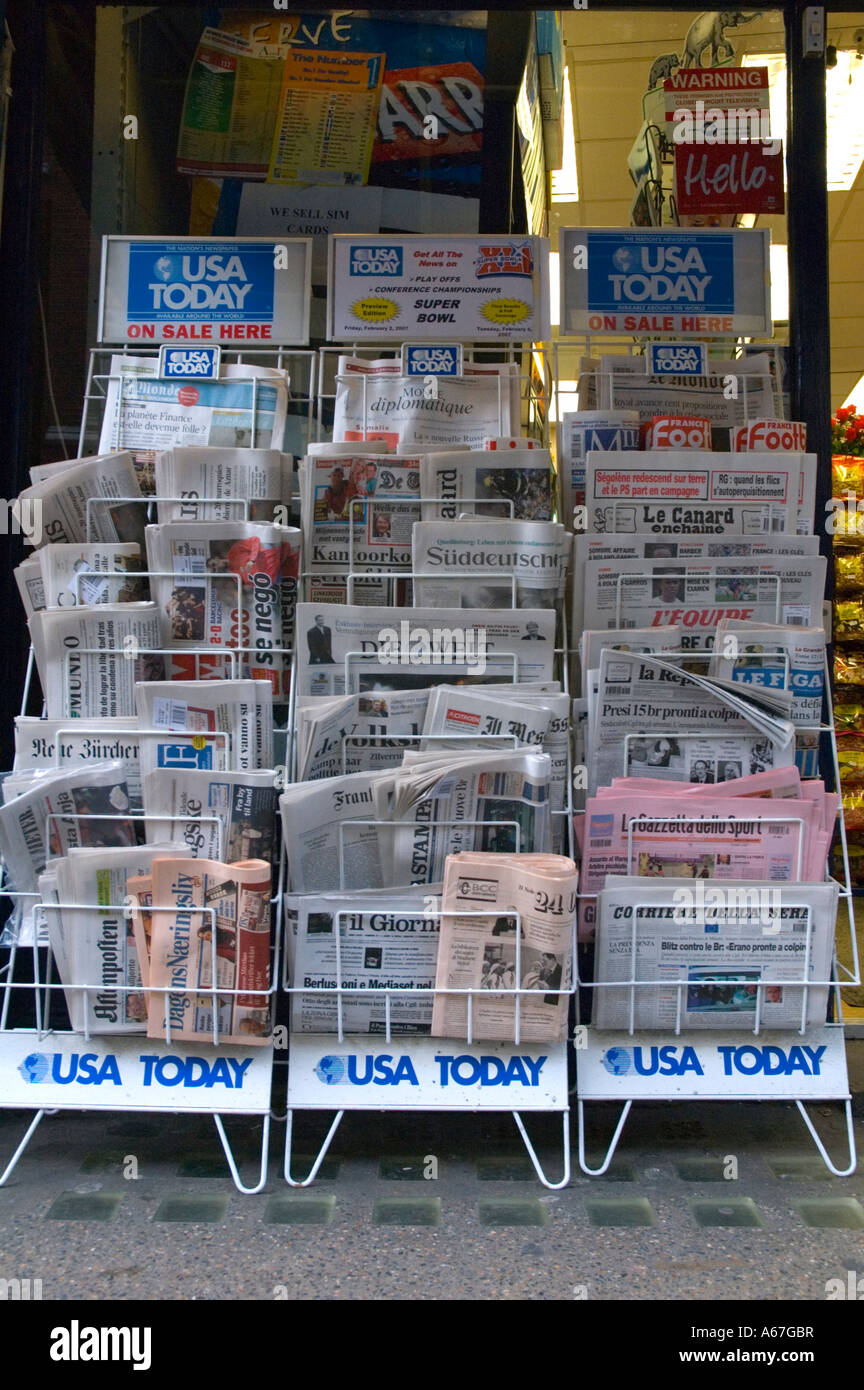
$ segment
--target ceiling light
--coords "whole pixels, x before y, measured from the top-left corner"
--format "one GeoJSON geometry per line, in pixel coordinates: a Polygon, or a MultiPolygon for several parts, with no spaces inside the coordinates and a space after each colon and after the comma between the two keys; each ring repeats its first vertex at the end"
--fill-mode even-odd
{"type": "MultiPolygon", "coordinates": [[[[864,157],[864,124],[860,115],[864,101],[864,61],[854,50],[837,50],[836,65],[826,70],[827,160],[827,187],[829,191],[848,191],[852,188],[864,157]]],[[[786,68],[785,55],[776,54],[748,54],[743,59],[743,65],[750,67],[767,67],[769,76],[769,99],[772,133],[776,138],[786,139],[786,68]]]]}
{"type": "Polygon", "coordinates": [[[859,411],[864,411],[864,375],[858,381],[853,389],[842,403],[843,407],[853,406],[857,406],[859,411]]]}
{"type": "Polygon", "coordinates": [[[770,293],[772,322],[789,322],[789,291],[787,246],[783,244],[772,244],[770,248],[770,293]]]}
{"type": "Polygon", "coordinates": [[[569,75],[569,69],[565,67],[563,89],[563,156],[561,169],[551,173],[551,203],[577,202],[579,198],[575,138],[574,120],[569,75]]]}

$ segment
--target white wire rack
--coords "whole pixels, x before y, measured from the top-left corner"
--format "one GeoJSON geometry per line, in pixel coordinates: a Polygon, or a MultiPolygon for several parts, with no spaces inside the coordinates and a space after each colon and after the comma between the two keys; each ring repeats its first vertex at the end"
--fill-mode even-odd
{"type": "MultiPolygon", "coordinates": [[[[836,1176],[850,1176],[858,1167],[843,1039],[840,989],[862,983],[854,916],[853,895],[844,821],[840,813],[838,827],[844,869],[842,881],[838,883],[838,906],[845,902],[851,966],[840,960],[834,936],[831,975],[827,980],[809,979],[813,924],[809,907],[805,963],[801,982],[763,980],[759,983],[751,1035],[772,1038],[763,1028],[762,1011],[763,990],[774,984],[802,991],[801,1027],[797,1030],[802,1039],[818,1033],[831,1057],[830,1079],[821,1095],[815,1088],[781,1097],[793,1100],[828,1170],[836,1176]],[[848,1154],[846,1166],[838,1166],[830,1156],[807,1109],[808,1100],[835,1099],[844,1104],[848,1154]],[[826,989],[834,1018],[816,1030],[807,1027],[807,1002],[811,989],[826,989]]],[[[667,1036],[635,1027],[637,990],[670,989],[670,980],[637,978],[635,963],[630,977],[622,981],[602,982],[580,976],[577,963],[577,1010],[580,990],[590,995],[594,989],[631,988],[630,1028],[612,1034],[590,1027],[580,1027],[577,1075],[577,1117],[580,1168],[591,1175],[600,1175],[608,1170],[635,1099],[647,1098],[644,1088],[628,1095],[626,1078],[609,1083],[608,1093],[598,1079],[603,1058],[623,1043],[649,1049],[667,1036]],[[589,1166],[586,1156],[585,1099],[622,1099],[622,1111],[599,1168],[589,1166]]],[[[829,697],[830,686],[827,654],[824,667],[823,707],[828,717],[820,723],[795,723],[796,736],[815,737],[832,760],[835,790],[841,788],[835,723],[829,697]]],[[[698,1046],[702,1030],[688,1030],[681,1021],[682,983],[676,1003],[675,1022],[667,1035],[698,1046]]],[[[688,1094],[688,1099],[742,1099],[731,1095],[731,1086],[707,1085],[688,1094]]],[[[628,754],[631,740],[651,737],[653,729],[629,730],[622,742],[622,776],[629,775],[628,754]]],[[[761,820],[783,820],[798,825],[798,881],[802,872],[803,821],[791,816],[771,817],[769,800],[761,820]]],[[[634,835],[638,833],[640,816],[628,819],[627,873],[632,873],[634,835]]],[[[761,1089],[749,1087],[745,1098],[756,1100],[777,1099],[776,1089],[769,1082],[761,1089]]],[[[679,739],[704,737],[704,731],[664,730],[664,736],[679,739]]],[[[672,659],[709,658],[711,653],[687,651],[667,652],[672,659]]],[[[747,1036],[737,1030],[715,1034],[727,1046],[747,1036]]],[[[595,905],[600,894],[580,893],[580,914],[588,903],[595,905]]],[[[785,884],[785,902],[794,907],[794,881],[785,884]]],[[[681,822],[685,818],[652,816],[652,822],[681,822]]],[[[633,910],[633,942],[636,934],[638,903],[633,910]]],[[[722,880],[710,880],[711,886],[722,890],[722,880]]],[[[631,941],[631,961],[638,959],[631,941]]],[[[783,664],[788,683],[789,660],[783,664]]],[[[741,694],[747,696],[747,684],[742,684],[741,694]]]]}

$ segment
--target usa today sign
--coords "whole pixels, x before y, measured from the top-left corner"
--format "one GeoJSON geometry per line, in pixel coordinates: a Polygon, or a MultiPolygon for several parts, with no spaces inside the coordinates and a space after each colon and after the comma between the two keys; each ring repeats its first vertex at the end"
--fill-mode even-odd
{"type": "Polygon", "coordinates": [[[561,334],[644,334],[689,337],[771,334],[769,266],[770,234],[767,229],[740,230],[638,229],[623,230],[563,228],[560,234],[561,270],[561,334]]]}
{"type": "Polygon", "coordinates": [[[103,240],[98,336],[101,343],[218,345],[226,348],[280,344],[302,345],[309,341],[312,239],[290,237],[279,241],[263,238],[174,238],[106,236],[103,240]]]}
{"type": "Polygon", "coordinates": [[[244,1048],[185,1043],[167,1044],[138,1035],[84,1039],[81,1035],[18,1033],[0,1035],[0,1075],[3,1081],[0,1106],[17,1108],[124,1109],[220,1113],[265,1113],[269,1110],[273,1053],[269,1047],[244,1048]]]}
{"type": "Polygon", "coordinates": [[[659,1031],[626,1033],[586,1030],[586,1046],[576,1052],[579,1097],[583,1100],[647,1099],[845,1099],[849,1094],[843,1028],[822,1027],[803,1034],[766,1030],[755,1036],[752,1032],[713,1031],[697,1035],[692,1031],[676,1036],[659,1031]]]}
{"type": "Polygon", "coordinates": [[[516,1045],[497,1042],[467,1044],[458,1040],[422,1037],[385,1041],[382,1037],[347,1036],[341,1044],[335,1035],[291,1035],[288,1080],[288,1108],[352,1109],[509,1110],[566,1110],[568,1106],[566,1043],[516,1045]]]}

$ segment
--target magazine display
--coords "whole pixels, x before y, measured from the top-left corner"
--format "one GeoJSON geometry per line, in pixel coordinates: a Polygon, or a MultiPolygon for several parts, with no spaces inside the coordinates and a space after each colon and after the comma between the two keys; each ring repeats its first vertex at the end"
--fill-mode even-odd
{"type": "Polygon", "coordinates": [[[825,1023],[839,887],[836,882],[780,884],[767,890],[743,879],[707,885],[696,895],[692,879],[667,879],[660,890],[652,879],[610,876],[597,901],[596,985],[591,1023],[601,1029],[673,1029],[745,1029],[754,1027],[791,1030],[825,1023]],[[614,982],[633,978],[653,984],[614,987],[614,982]],[[817,982],[805,993],[803,982],[817,982]]]}
{"type": "Polygon", "coordinates": [[[154,993],[148,995],[147,1037],[171,1040],[266,1045],[273,1031],[270,993],[271,865],[260,860],[244,860],[231,865],[200,859],[154,857],[151,877],[152,907],[169,906],[171,911],[152,911],[149,980],[154,993]]]}
{"type": "Polygon", "coordinates": [[[163,646],[173,649],[166,658],[169,678],[180,680],[245,678],[270,681],[275,701],[287,701],[290,683],[286,652],[293,638],[293,630],[284,631],[283,618],[287,605],[282,589],[291,588],[293,605],[300,566],[300,533],[296,528],[231,521],[209,522],[175,522],[146,528],[146,543],[152,590],[162,618],[163,646]],[[223,648],[222,654],[200,655],[202,648],[223,648]]]}
{"type": "Polygon", "coordinates": [[[154,464],[158,522],[189,521],[229,521],[268,522],[285,520],[292,496],[293,458],[276,449],[203,447],[187,446],[164,450],[156,455],[154,464]],[[178,498],[183,501],[161,500],[178,498]]]}
{"type": "Polygon", "coordinates": [[[430,894],[440,895],[441,884],[410,888],[361,891],[285,897],[286,927],[290,965],[291,998],[291,1032],[337,1033],[360,1034],[385,1037],[388,1027],[392,1037],[430,1033],[441,917],[426,912],[430,894]],[[348,991],[340,996],[327,991],[340,984],[348,991]]]}
{"type": "Polygon", "coordinates": [[[146,816],[167,816],[166,821],[150,820],[144,824],[148,843],[170,838],[181,842],[188,857],[199,859],[217,859],[229,864],[252,858],[273,862],[275,857],[275,821],[277,805],[274,773],[270,771],[248,772],[175,771],[162,767],[148,773],[143,782],[143,803],[146,816]]]}
{"type": "Polygon", "coordinates": [[[549,451],[544,449],[488,450],[474,446],[471,450],[426,453],[421,464],[422,520],[429,521],[445,519],[455,521],[464,516],[486,517],[490,519],[551,522],[555,508],[555,491],[549,451]]]}
{"type": "Polygon", "coordinates": [[[566,1037],[578,879],[576,864],[566,857],[541,854],[460,853],[449,857],[445,865],[436,990],[479,991],[470,995],[470,1013],[467,993],[436,993],[431,1028],[433,1037],[469,1038],[479,1040],[555,1042],[566,1037]],[[502,990],[526,992],[506,994],[502,990]]]}
{"type": "Polygon", "coordinates": [[[494,617],[485,609],[390,608],[353,605],[299,603],[297,607],[297,695],[342,695],[353,689],[363,692],[415,689],[464,677],[469,681],[516,682],[553,679],[555,639],[555,613],[550,610],[495,611],[494,617]]]}
{"type": "Polygon", "coordinates": [[[558,608],[563,604],[572,538],[560,523],[490,521],[420,521],[413,530],[414,605],[420,607],[505,609],[510,608],[558,608]]]}

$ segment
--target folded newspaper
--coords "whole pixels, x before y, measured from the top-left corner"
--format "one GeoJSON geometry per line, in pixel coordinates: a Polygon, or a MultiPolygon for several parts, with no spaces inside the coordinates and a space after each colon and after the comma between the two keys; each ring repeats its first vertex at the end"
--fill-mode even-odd
{"type": "Polygon", "coordinates": [[[105,761],[62,769],[35,771],[25,774],[12,774],[4,780],[4,796],[11,777],[19,780],[19,792],[0,808],[0,850],[11,886],[19,893],[36,893],[38,875],[45,869],[48,859],[64,855],[72,847],[115,847],[135,845],[135,824],[128,816],[131,800],[123,766],[120,761],[105,761]]]}
{"type": "Polygon", "coordinates": [[[421,463],[422,520],[429,521],[440,519],[455,521],[464,516],[486,517],[500,520],[551,521],[555,510],[555,493],[549,452],[545,449],[487,450],[475,447],[469,451],[427,452],[421,463]]]}
{"type": "Polygon", "coordinates": [[[134,811],[142,811],[140,763],[140,741],[137,717],[96,720],[42,719],[29,716],[17,716],[15,720],[15,751],[13,772],[35,769],[71,770],[69,765],[91,765],[95,762],[120,761],[129,792],[130,808],[134,811]]]}
{"type": "Polygon", "coordinates": [[[651,879],[612,876],[599,895],[594,998],[592,1024],[600,1029],[733,1029],[815,1027],[825,1023],[839,886],[836,882],[757,884],[742,879],[694,884],[692,879],[666,878],[661,889],[651,879]],[[636,979],[637,985],[616,983],[636,979]]]}
{"type": "Polygon", "coordinates": [[[144,568],[141,547],[136,543],[95,543],[90,544],[50,543],[43,546],[16,568],[15,575],[27,617],[46,608],[64,608],[146,601],[149,597],[146,579],[137,573],[144,568]]]}
{"type": "Polygon", "coordinates": [[[165,843],[127,848],[71,849],[53,865],[57,900],[45,899],[39,913],[47,921],[48,936],[63,985],[73,1030],[94,1034],[144,1032],[147,1015],[146,998],[140,991],[144,981],[128,905],[130,876],[150,874],[154,857],[180,857],[184,848],[180,843],[165,843]]]}
{"type": "Polygon", "coordinates": [[[289,958],[291,994],[290,1024],[292,1032],[368,1034],[397,1036],[430,1033],[441,918],[427,911],[430,900],[440,896],[441,884],[407,888],[285,897],[286,935],[289,958]]]}
{"type": "Polygon", "coordinates": [[[436,991],[453,990],[451,994],[436,992],[431,1027],[432,1036],[485,1040],[554,1042],[566,1037],[579,873],[573,860],[554,855],[462,853],[449,857],[445,865],[436,991]]]}
{"type": "Polygon", "coordinates": [[[155,458],[155,489],[157,496],[157,516],[159,523],[175,521],[244,521],[255,522],[286,521],[292,498],[293,458],[276,449],[181,446],[159,452],[155,458]]]}
{"type": "Polygon", "coordinates": [[[152,590],[162,618],[162,645],[173,649],[166,658],[168,677],[179,680],[245,678],[270,681],[275,701],[287,701],[289,693],[289,649],[293,639],[293,625],[283,619],[293,610],[300,564],[300,532],[295,528],[235,521],[178,522],[146,527],[146,543],[152,590]],[[208,647],[213,655],[202,654],[208,647]]]}
{"type": "Polygon", "coordinates": [[[283,446],[286,421],[289,377],[280,369],[243,363],[222,365],[218,381],[196,381],[194,391],[179,389],[176,382],[158,379],[159,357],[132,357],[116,354],[111,357],[99,450],[122,449],[130,451],[144,491],[155,492],[154,466],[156,453],[181,446],[213,446],[232,449],[250,447],[279,451],[283,446]]]}
{"type": "Polygon", "coordinates": [[[234,680],[228,681],[167,681],[139,682],[135,689],[136,707],[141,727],[146,730],[165,730],[165,738],[142,735],[140,747],[141,772],[148,773],[158,767],[168,767],[178,770],[210,767],[235,771],[273,768],[274,763],[272,686],[269,681],[234,680]]]}
{"type": "Polygon", "coordinates": [[[21,492],[12,509],[24,535],[35,548],[51,542],[77,543],[94,542],[134,542],[142,545],[146,513],[132,455],[126,451],[115,451],[63,462],[44,471],[46,475],[21,492]]]}
{"type": "Polygon", "coordinates": [[[354,689],[360,692],[414,689],[465,678],[470,682],[516,682],[552,679],[555,650],[555,614],[552,610],[489,611],[482,609],[395,608],[354,605],[300,603],[297,607],[297,695],[342,695],[354,689]]]}
{"type": "Polygon", "coordinates": [[[167,816],[165,820],[147,820],[145,829],[148,842],[170,838],[182,842],[186,856],[197,859],[215,859],[229,864],[248,859],[275,861],[275,821],[277,805],[274,773],[270,771],[218,772],[200,770],[182,771],[160,768],[147,774],[143,782],[144,812],[149,817],[167,816]]]}
{"type": "Polygon", "coordinates": [[[563,605],[571,545],[571,534],[558,522],[485,521],[419,521],[413,528],[414,605],[418,607],[511,608],[556,608],[563,605]]]}
{"type": "Polygon", "coordinates": [[[229,864],[199,859],[154,858],[152,872],[152,928],[150,952],[147,1037],[218,1044],[267,1045],[272,1034],[270,982],[271,913],[271,865],[256,859],[229,864]]]}
{"type": "Polygon", "coordinates": [[[366,360],[340,355],[337,366],[333,432],[333,441],[384,440],[395,451],[426,451],[464,445],[479,450],[487,437],[509,436],[517,432],[520,415],[520,371],[516,363],[489,364],[465,363],[463,377],[436,377],[434,392],[429,391],[423,378],[403,378],[399,359],[366,360]]]}
{"type": "Polygon", "coordinates": [[[33,613],[29,624],[35,658],[49,719],[82,719],[127,717],[134,713],[136,685],[143,680],[160,680],[164,675],[163,639],[157,604],[146,602],[45,610],[33,613]]]}
{"type": "Polygon", "coordinates": [[[377,604],[386,602],[392,580],[375,578],[352,580],[350,587],[344,575],[368,571],[411,572],[412,525],[420,519],[420,454],[376,455],[358,446],[355,454],[321,451],[305,457],[300,464],[301,521],[307,547],[308,596],[313,601],[377,604]]]}

